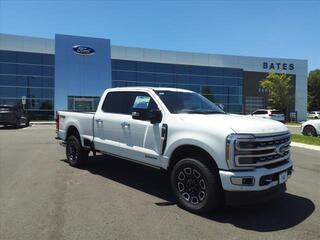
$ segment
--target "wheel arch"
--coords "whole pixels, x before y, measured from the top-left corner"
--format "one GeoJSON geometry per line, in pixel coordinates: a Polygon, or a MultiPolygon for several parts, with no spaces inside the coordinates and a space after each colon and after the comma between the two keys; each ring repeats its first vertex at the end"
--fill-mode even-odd
{"type": "Polygon", "coordinates": [[[214,158],[208,151],[203,148],[196,145],[190,144],[184,144],[175,148],[172,153],[169,159],[167,170],[171,171],[174,165],[180,160],[184,158],[191,157],[196,157],[201,156],[200,160],[210,167],[213,171],[218,171],[218,166],[214,158]]]}
{"type": "Polygon", "coordinates": [[[80,134],[78,128],[74,125],[70,125],[69,127],[68,125],[66,136],[66,140],[67,140],[69,136],[74,136],[78,137],[81,142],[80,134]]]}

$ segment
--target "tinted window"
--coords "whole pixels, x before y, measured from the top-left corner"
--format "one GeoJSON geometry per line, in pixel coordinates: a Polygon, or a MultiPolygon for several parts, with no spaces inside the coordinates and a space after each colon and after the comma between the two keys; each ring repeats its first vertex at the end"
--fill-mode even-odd
{"type": "MultiPolygon", "coordinates": [[[[137,101],[140,97],[140,99],[144,97],[150,98],[150,100],[147,105],[149,110],[150,109],[156,109],[158,108],[156,104],[149,94],[142,92],[111,92],[107,94],[106,98],[102,107],[103,112],[122,114],[131,115],[131,114],[133,110],[133,107],[134,103],[137,107],[137,101]]],[[[145,107],[140,107],[143,108],[145,107]]]]}
{"type": "Polygon", "coordinates": [[[260,111],[256,111],[252,114],[267,114],[267,111],[263,111],[259,110],[260,111]]]}
{"type": "Polygon", "coordinates": [[[0,51],[0,62],[16,62],[16,54],[15,52],[5,51],[0,51]]]}
{"type": "Polygon", "coordinates": [[[271,111],[272,114],[282,114],[282,112],[275,110],[271,111]]]}

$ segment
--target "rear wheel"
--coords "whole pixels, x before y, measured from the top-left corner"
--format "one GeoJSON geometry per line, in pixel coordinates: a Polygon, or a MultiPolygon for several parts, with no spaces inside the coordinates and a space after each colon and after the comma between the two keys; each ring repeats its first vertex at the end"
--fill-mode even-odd
{"type": "Polygon", "coordinates": [[[221,186],[218,176],[218,171],[208,167],[207,165],[200,160],[193,158],[185,158],[176,163],[172,170],[171,175],[171,186],[174,194],[177,200],[179,206],[189,211],[197,213],[202,213],[207,212],[214,209],[218,207],[221,202],[222,197],[222,193],[221,186]]]}
{"type": "Polygon", "coordinates": [[[88,150],[84,149],[81,145],[80,139],[78,137],[74,136],[69,136],[67,140],[66,149],[66,153],[67,159],[70,165],[74,167],[79,167],[83,165],[87,159],[88,157],[88,150]]]}
{"type": "Polygon", "coordinates": [[[303,130],[303,134],[307,136],[312,136],[316,137],[317,135],[316,130],[313,126],[309,125],[308,125],[306,126],[305,126],[303,130]]]}

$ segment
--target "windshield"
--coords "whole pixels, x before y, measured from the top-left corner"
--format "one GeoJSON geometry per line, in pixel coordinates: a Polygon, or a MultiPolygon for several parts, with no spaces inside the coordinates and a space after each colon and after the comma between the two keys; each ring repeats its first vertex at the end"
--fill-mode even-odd
{"type": "Polygon", "coordinates": [[[199,94],[192,92],[171,91],[165,90],[167,91],[155,91],[171,113],[190,113],[211,114],[215,114],[217,113],[224,114],[225,112],[215,104],[199,94]]]}

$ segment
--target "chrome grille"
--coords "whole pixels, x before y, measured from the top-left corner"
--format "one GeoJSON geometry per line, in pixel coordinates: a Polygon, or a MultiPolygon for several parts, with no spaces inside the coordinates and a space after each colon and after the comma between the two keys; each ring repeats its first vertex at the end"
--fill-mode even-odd
{"type": "Polygon", "coordinates": [[[290,133],[281,134],[281,135],[262,137],[256,137],[252,139],[237,139],[236,141],[234,153],[236,166],[241,167],[257,167],[277,163],[275,162],[286,161],[290,158],[290,133]]]}

